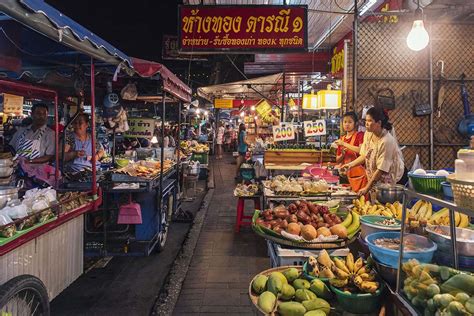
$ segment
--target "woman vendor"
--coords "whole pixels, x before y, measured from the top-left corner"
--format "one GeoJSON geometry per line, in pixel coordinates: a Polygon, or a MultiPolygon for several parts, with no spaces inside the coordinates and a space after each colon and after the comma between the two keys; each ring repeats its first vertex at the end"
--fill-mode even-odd
{"type": "Polygon", "coordinates": [[[391,135],[392,125],[389,121],[388,117],[382,109],[373,107],[367,111],[365,124],[366,131],[362,145],[360,149],[360,156],[353,161],[343,165],[341,169],[345,169],[350,170],[365,163],[368,183],[358,191],[359,195],[364,195],[374,188],[379,183],[395,184],[402,179],[404,171],[404,164],[402,154],[395,138],[391,135]]]}
{"type": "MultiPolygon", "coordinates": [[[[88,134],[89,120],[89,116],[84,113],[80,113],[72,124],[74,132],[66,135],[65,156],[66,161],[68,161],[67,169],[74,171],[80,171],[86,168],[92,168],[92,138],[89,132],[88,134]]],[[[100,165],[99,160],[103,157],[105,152],[100,144],[96,142],[96,167],[100,165]]]]}
{"type": "Polygon", "coordinates": [[[244,163],[246,155],[248,148],[248,142],[245,124],[241,123],[239,126],[238,139],[237,147],[238,151],[237,161],[236,178],[237,180],[240,176],[240,168],[243,163],[244,163]]]}
{"type": "Polygon", "coordinates": [[[48,107],[45,103],[37,103],[32,106],[31,114],[33,123],[25,128],[20,129],[14,134],[10,144],[17,155],[24,158],[27,163],[39,164],[48,162],[53,158],[55,151],[55,140],[54,131],[47,127],[48,107]]]}
{"type": "MultiPolygon", "coordinates": [[[[345,134],[340,139],[335,142],[338,146],[336,158],[336,163],[341,163],[345,165],[353,161],[359,157],[360,147],[362,145],[364,137],[364,132],[357,132],[357,125],[358,119],[356,113],[351,111],[344,114],[342,123],[345,134]]],[[[353,191],[357,192],[367,184],[367,179],[365,170],[363,166],[357,166],[347,171],[347,178],[353,191]]]]}

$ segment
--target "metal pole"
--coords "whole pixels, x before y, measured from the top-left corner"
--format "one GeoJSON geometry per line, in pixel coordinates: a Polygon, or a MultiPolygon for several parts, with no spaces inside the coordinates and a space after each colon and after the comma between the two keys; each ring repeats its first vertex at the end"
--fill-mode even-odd
{"type": "Polygon", "coordinates": [[[348,62],[349,40],[345,39],[347,40],[344,40],[344,51],[343,80],[343,112],[349,110],[347,109],[348,103],[347,101],[348,97],[348,62]]]}
{"type": "Polygon", "coordinates": [[[353,90],[353,106],[354,110],[356,110],[357,98],[358,98],[357,93],[357,57],[358,49],[357,51],[358,35],[358,7],[357,0],[354,0],[354,12],[353,33],[353,80],[352,84],[353,90]]]}
{"type": "Polygon", "coordinates": [[[59,145],[59,125],[58,104],[58,96],[56,92],[54,97],[55,107],[55,149],[56,147],[55,160],[56,165],[55,172],[55,181],[56,187],[58,186],[59,174],[59,149],[58,151],[59,145]]]}
{"type": "Polygon", "coordinates": [[[450,230],[451,240],[451,247],[453,258],[453,265],[455,269],[458,269],[457,246],[456,248],[456,231],[455,216],[455,212],[453,209],[449,209],[450,230]]]}
{"type": "Polygon", "coordinates": [[[96,133],[95,124],[95,68],[94,61],[91,57],[91,66],[90,70],[91,84],[91,139],[92,155],[91,159],[92,169],[92,193],[95,199],[97,193],[96,174],[96,150],[95,137],[96,133]]]}
{"type": "MultiPolygon", "coordinates": [[[[430,41],[429,46],[429,63],[430,81],[429,86],[430,84],[430,105],[431,109],[429,125],[430,148],[430,169],[433,170],[434,160],[434,129],[433,131],[434,125],[434,96],[433,67],[433,62],[432,41],[430,41]]],[[[432,34],[432,23],[430,23],[430,34],[432,34]]]]}
{"type": "Polygon", "coordinates": [[[400,285],[402,280],[401,279],[401,269],[403,261],[403,260],[404,238],[406,225],[406,221],[408,208],[407,209],[408,200],[406,192],[403,196],[402,202],[403,206],[402,211],[401,225],[400,240],[400,246],[398,262],[397,278],[396,289],[396,293],[400,293],[401,290],[400,285]]]}
{"type": "Polygon", "coordinates": [[[161,208],[161,204],[163,189],[163,175],[164,155],[164,140],[165,114],[166,94],[165,90],[164,92],[163,90],[162,108],[162,112],[161,133],[161,154],[160,179],[160,183],[159,196],[160,206],[161,208]]]}
{"type": "Polygon", "coordinates": [[[285,109],[285,104],[284,106],[285,99],[285,95],[286,91],[285,86],[286,88],[285,76],[285,72],[283,72],[282,92],[282,96],[281,113],[281,120],[283,123],[285,116],[284,117],[285,109]]]}

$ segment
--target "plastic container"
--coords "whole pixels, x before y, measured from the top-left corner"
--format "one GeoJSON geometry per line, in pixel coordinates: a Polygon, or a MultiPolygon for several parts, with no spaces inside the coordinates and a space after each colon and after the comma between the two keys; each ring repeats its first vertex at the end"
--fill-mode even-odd
{"type": "MultiPolygon", "coordinates": [[[[416,192],[426,194],[436,194],[442,192],[442,188],[441,183],[446,181],[446,177],[442,176],[428,175],[418,175],[413,173],[409,171],[408,176],[416,192]]],[[[426,170],[427,173],[435,174],[438,170],[426,170]]]]}
{"type": "Polygon", "coordinates": [[[458,159],[455,160],[455,169],[456,179],[463,180],[474,181],[474,150],[466,149],[459,150],[457,155],[458,159]]]}
{"type": "Polygon", "coordinates": [[[342,291],[334,286],[330,285],[330,289],[335,293],[337,300],[340,306],[347,312],[355,314],[360,314],[367,315],[372,313],[376,311],[380,307],[381,301],[381,295],[384,288],[384,284],[380,282],[380,288],[373,294],[368,293],[360,294],[350,294],[342,291]]]}
{"type": "Polygon", "coordinates": [[[209,154],[207,153],[193,153],[191,159],[193,161],[198,161],[202,164],[208,165],[209,154]]]}
{"type": "MultiPolygon", "coordinates": [[[[400,232],[379,232],[368,235],[365,239],[372,255],[379,262],[389,267],[398,268],[399,250],[394,250],[385,248],[375,245],[374,240],[382,238],[400,238],[400,232]]],[[[410,259],[416,259],[422,263],[431,263],[434,253],[437,249],[437,246],[434,242],[427,238],[416,234],[407,234],[404,236],[405,244],[409,243],[417,246],[421,249],[413,251],[404,250],[403,257],[404,262],[410,259]]]]}
{"type": "Polygon", "coordinates": [[[393,219],[389,217],[377,215],[365,215],[360,217],[361,227],[361,237],[363,240],[367,236],[373,233],[379,232],[394,231],[401,231],[401,223],[399,220],[395,219],[398,225],[390,226],[375,224],[386,219],[393,219]]]}
{"type": "Polygon", "coordinates": [[[454,198],[451,184],[448,182],[445,181],[441,183],[442,188],[444,196],[447,198],[452,200],[454,198]]]}

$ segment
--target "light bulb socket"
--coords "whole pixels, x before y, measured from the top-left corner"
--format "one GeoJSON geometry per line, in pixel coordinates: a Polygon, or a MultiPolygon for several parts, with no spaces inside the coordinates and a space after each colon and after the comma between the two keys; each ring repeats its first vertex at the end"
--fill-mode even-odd
{"type": "Polygon", "coordinates": [[[414,17],[415,16],[414,20],[416,21],[419,20],[423,20],[423,11],[419,6],[415,11],[414,17]]]}

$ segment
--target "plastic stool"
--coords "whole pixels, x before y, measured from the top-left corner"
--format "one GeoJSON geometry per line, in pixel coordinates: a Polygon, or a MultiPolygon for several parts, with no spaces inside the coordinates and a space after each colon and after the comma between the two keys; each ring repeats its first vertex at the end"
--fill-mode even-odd
{"type": "Polygon", "coordinates": [[[240,197],[238,198],[237,207],[237,214],[235,230],[236,232],[240,232],[240,227],[246,225],[251,225],[251,221],[243,221],[246,219],[252,219],[253,216],[249,216],[245,215],[244,211],[245,207],[245,200],[253,200],[254,202],[254,208],[260,210],[260,197],[258,196],[254,196],[252,197],[240,197]]]}

